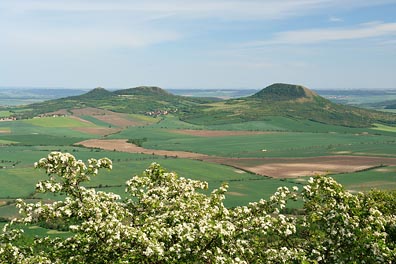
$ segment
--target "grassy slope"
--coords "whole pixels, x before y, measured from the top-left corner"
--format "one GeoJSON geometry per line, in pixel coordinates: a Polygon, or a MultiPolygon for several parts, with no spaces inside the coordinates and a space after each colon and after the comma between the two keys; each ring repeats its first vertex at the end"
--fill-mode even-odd
{"type": "Polygon", "coordinates": [[[396,116],[381,112],[371,111],[354,107],[342,105],[337,105],[325,99],[316,97],[309,102],[301,102],[296,100],[274,101],[265,100],[261,98],[248,98],[231,100],[209,104],[204,108],[196,108],[189,112],[182,115],[182,119],[187,122],[195,124],[222,124],[239,123],[249,121],[264,121],[272,116],[289,117],[300,121],[309,120],[327,124],[338,125],[350,127],[370,127],[372,123],[377,122],[392,124],[396,124],[396,116]]]}
{"type": "Polygon", "coordinates": [[[37,118],[24,120],[21,122],[25,122],[27,123],[36,126],[49,128],[47,127],[55,127],[60,128],[65,127],[69,128],[70,127],[92,127],[96,126],[93,123],[89,122],[85,122],[69,117],[44,117],[40,118],[37,118]]]}
{"type": "Polygon", "coordinates": [[[28,105],[24,112],[20,113],[21,118],[32,117],[41,114],[56,111],[62,109],[66,109],[90,107],[94,107],[124,113],[134,113],[136,114],[151,111],[162,110],[181,111],[181,109],[188,109],[199,106],[199,104],[209,102],[214,100],[188,97],[177,96],[170,94],[161,89],[146,89],[147,87],[123,90],[112,92],[114,93],[101,89],[95,89],[83,95],[64,98],[28,105]]]}
{"type": "Polygon", "coordinates": [[[84,133],[73,130],[73,127],[94,127],[94,124],[90,125],[70,118],[65,118],[60,117],[56,118],[45,118],[25,120],[21,120],[9,122],[0,122],[0,130],[4,127],[9,129],[12,133],[4,133],[0,134],[0,140],[13,141],[21,145],[31,146],[44,145],[70,145],[88,138],[96,138],[97,136],[92,134],[84,133]]]}

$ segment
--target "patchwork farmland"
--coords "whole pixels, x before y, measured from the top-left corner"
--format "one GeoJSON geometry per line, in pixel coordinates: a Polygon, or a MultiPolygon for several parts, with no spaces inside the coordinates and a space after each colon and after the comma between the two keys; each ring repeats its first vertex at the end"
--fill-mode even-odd
{"type": "MultiPolygon", "coordinates": [[[[280,186],[291,186],[304,183],[308,177],[317,174],[326,174],[334,177],[352,191],[366,191],[372,188],[381,189],[395,189],[396,155],[396,131],[393,125],[375,122],[370,126],[345,126],[334,123],[325,123],[307,119],[270,114],[264,117],[237,122],[222,122],[228,119],[222,111],[215,123],[211,116],[188,112],[193,103],[200,107],[213,104],[213,108],[234,109],[239,102],[230,101],[229,106],[222,102],[198,101],[181,101],[185,99],[164,94],[161,98],[181,102],[180,107],[189,113],[180,118],[180,113],[174,110],[168,113],[151,116],[144,112],[126,112],[111,110],[113,102],[99,99],[103,107],[94,107],[87,103],[82,107],[61,107],[72,104],[66,100],[47,107],[52,109],[33,118],[23,118],[19,120],[7,120],[0,122],[0,184],[8,187],[0,193],[0,217],[7,219],[16,214],[14,199],[19,198],[42,200],[60,199],[62,197],[49,197],[35,193],[34,186],[37,181],[46,177],[44,173],[33,169],[33,163],[53,151],[69,152],[81,159],[108,157],[114,162],[113,171],[102,173],[88,184],[99,190],[112,191],[122,195],[125,188],[125,181],[134,175],[139,174],[153,162],[157,162],[169,170],[175,171],[182,177],[204,180],[208,182],[210,190],[217,187],[223,182],[229,182],[230,188],[226,202],[228,206],[242,205],[263,198],[267,198],[280,186]]],[[[31,108],[16,108],[1,112],[3,118],[12,117],[14,113],[28,114],[31,108]]],[[[139,90],[139,94],[122,98],[137,99],[143,92],[139,90]]],[[[149,100],[142,97],[140,101],[149,100]]],[[[163,91],[153,90],[159,93],[163,91]]]]}

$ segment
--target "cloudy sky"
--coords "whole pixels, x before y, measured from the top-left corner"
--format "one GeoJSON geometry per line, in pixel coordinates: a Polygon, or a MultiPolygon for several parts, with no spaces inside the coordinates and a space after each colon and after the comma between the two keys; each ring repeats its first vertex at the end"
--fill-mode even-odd
{"type": "Polygon", "coordinates": [[[0,86],[91,88],[99,86],[110,88],[125,88],[143,85],[154,85],[166,88],[262,88],[274,82],[281,82],[301,84],[313,89],[334,88],[396,88],[396,0],[144,0],[0,0],[0,86]]]}

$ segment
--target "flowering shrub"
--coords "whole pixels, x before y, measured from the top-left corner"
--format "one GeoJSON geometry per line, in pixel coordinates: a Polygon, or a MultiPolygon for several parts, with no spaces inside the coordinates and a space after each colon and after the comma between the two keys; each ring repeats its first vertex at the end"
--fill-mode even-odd
{"type": "Polygon", "coordinates": [[[299,192],[297,188],[280,187],[268,201],[263,200],[234,208],[226,208],[223,203],[228,186],[224,184],[207,195],[201,191],[208,188],[208,183],[179,177],[173,172],[168,172],[155,162],[140,176],[136,176],[126,182],[127,198],[122,200],[119,195],[94,190],[80,185],[97,174],[101,168],[111,169],[113,163],[108,159],[90,159],[87,165],[67,153],[53,152],[35,164],[37,168],[44,169],[49,177],[36,185],[37,192],[64,194],[65,200],[48,203],[27,203],[21,200],[17,201],[21,216],[5,226],[0,236],[0,263],[355,263],[392,263],[396,257],[395,240],[389,239],[387,230],[394,230],[396,221],[395,212],[384,211],[384,206],[376,207],[379,196],[361,194],[353,195],[343,189],[341,185],[328,177],[319,176],[310,179],[307,185],[299,192]],[[15,223],[32,224],[41,222],[60,223],[68,228],[70,234],[67,238],[36,237],[33,243],[22,243],[24,235],[15,223]],[[303,200],[303,215],[286,215],[281,213],[289,200],[303,200]]]}

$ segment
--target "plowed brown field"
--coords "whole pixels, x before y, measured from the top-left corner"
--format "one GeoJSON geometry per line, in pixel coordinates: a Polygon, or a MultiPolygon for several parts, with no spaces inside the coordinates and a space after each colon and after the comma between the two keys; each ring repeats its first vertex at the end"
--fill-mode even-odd
{"type": "Polygon", "coordinates": [[[219,158],[213,157],[205,158],[204,160],[235,167],[261,175],[280,178],[293,178],[303,176],[311,176],[317,174],[322,174],[354,172],[382,165],[396,165],[396,158],[371,157],[365,156],[323,156],[319,157],[299,158],[219,158]]]}

